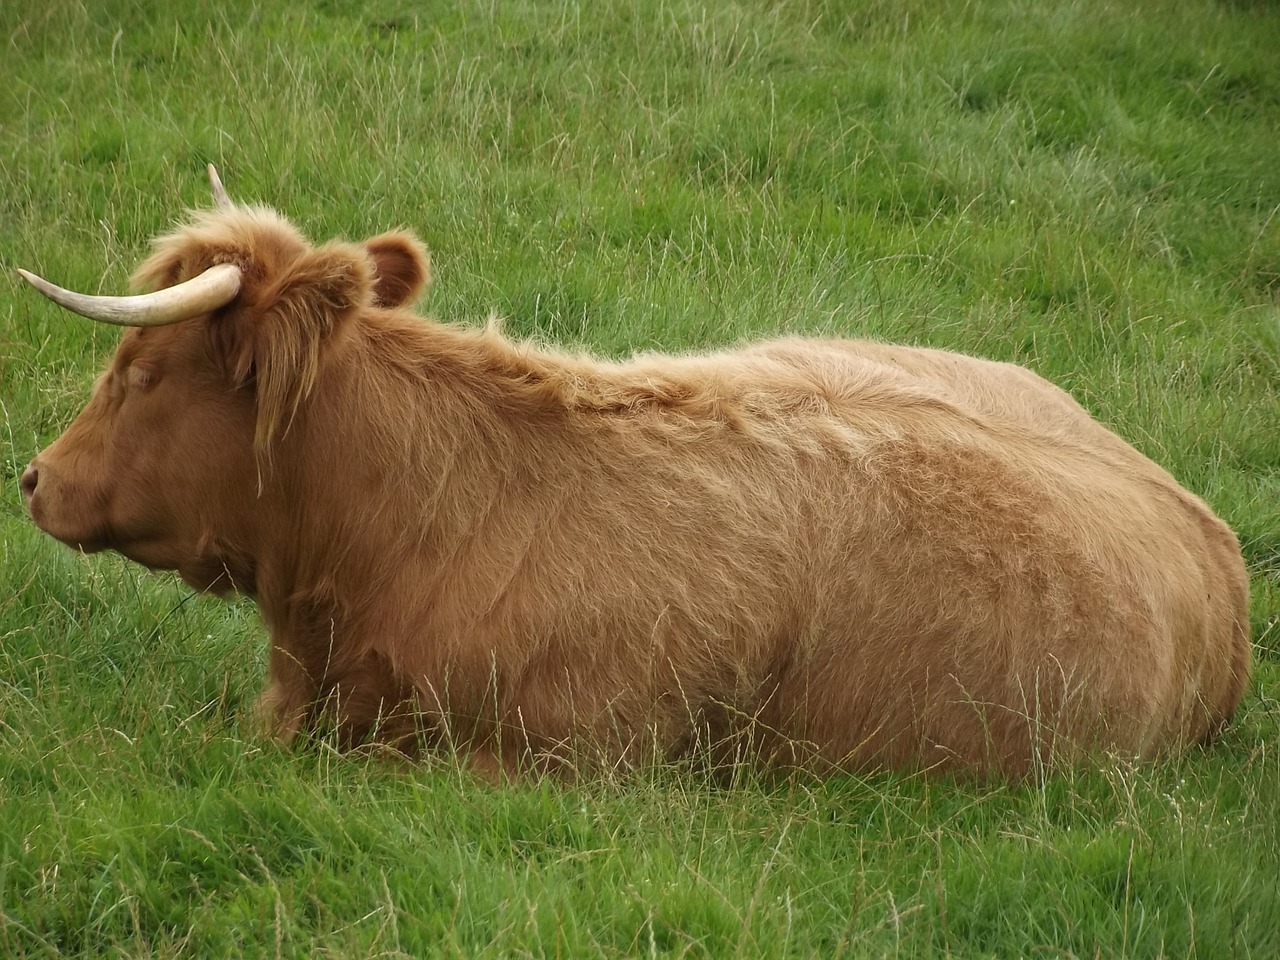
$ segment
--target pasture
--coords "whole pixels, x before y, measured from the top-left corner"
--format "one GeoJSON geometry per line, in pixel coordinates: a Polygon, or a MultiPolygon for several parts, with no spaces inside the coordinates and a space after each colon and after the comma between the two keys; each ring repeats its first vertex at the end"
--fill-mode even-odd
{"type": "Polygon", "coordinates": [[[18,957],[93,956],[1276,956],[1280,950],[1280,164],[1280,10],[1249,0],[909,2],[416,4],[403,0],[189,3],[179,19],[157,0],[21,1],[0,6],[0,552],[0,955],[18,957]],[[265,636],[251,603],[213,601],[113,556],[80,557],[41,534],[26,517],[16,478],[78,411],[119,333],[60,313],[14,277],[18,265],[85,292],[122,293],[150,238],[208,199],[204,164],[216,162],[233,198],[277,206],[314,240],[412,227],[432,251],[435,279],[420,309],[461,324],[500,314],[512,333],[612,354],[708,348],[776,333],[841,334],[936,346],[1026,364],[1054,381],[1211,504],[1238,533],[1251,571],[1255,677],[1236,720],[1214,747],[1141,765],[1114,758],[1023,784],[899,775],[767,779],[745,769],[725,784],[672,764],[575,783],[483,784],[444,756],[407,770],[319,745],[288,753],[255,736],[245,717],[265,674],[265,636]]]}

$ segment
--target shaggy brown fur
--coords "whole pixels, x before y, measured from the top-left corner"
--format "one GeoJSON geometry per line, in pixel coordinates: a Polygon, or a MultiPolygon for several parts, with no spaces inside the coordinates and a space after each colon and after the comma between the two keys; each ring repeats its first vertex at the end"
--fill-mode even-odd
{"type": "Polygon", "coordinates": [[[344,743],[448,744],[488,771],[678,755],[706,747],[715,762],[745,753],[782,766],[952,768],[1022,773],[1050,759],[1101,747],[1139,756],[1209,738],[1232,714],[1250,673],[1246,575],[1235,536],[1200,500],[1084,412],[1068,395],[1024,369],[943,352],[854,341],[784,340],[706,356],[646,356],[615,364],[421,319],[401,308],[428,280],[425,252],[405,233],[314,248],[271,210],[235,208],[202,215],[164,239],[136,276],[142,287],[166,287],[223,261],[242,266],[244,287],[230,306],[199,320],[127,334],[85,411],[35,462],[29,509],[43,530],[84,550],[111,548],[152,567],[176,569],[195,589],[253,595],[271,632],[270,677],[260,709],[277,737],[335,722],[344,743]]]}

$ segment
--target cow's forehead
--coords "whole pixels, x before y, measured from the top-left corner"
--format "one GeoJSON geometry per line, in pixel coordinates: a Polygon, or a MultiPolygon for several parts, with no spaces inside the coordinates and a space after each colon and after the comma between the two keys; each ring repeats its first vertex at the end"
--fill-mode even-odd
{"type": "Polygon", "coordinates": [[[116,368],[126,366],[133,361],[149,342],[145,337],[146,331],[139,328],[130,328],[123,333],[111,363],[111,367],[116,368]]]}
{"type": "Polygon", "coordinates": [[[114,369],[122,369],[139,360],[153,359],[162,354],[169,352],[175,340],[191,335],[189,330],[180,329],[192,325],[188,322],[170,326],[147,329],[143,328],[129,328],[123,335],[110,365],[114,369]]]}

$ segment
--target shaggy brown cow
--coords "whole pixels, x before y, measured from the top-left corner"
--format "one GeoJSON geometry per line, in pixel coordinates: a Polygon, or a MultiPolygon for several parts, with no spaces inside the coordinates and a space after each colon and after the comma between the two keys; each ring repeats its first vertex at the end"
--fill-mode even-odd
{"type": "Polygon", "coordinates": [[[1236,538],[1204,503],[1091,417],[1065,393],[1023,368],[938,351],[855,341],[787,339],[704,356],[643,356],[617,364],[428,321],[402,309],[427,283],[427,255],[406,233],[314,247],[272,210],[236,206],[225,199],[161,240],[135,279],[158,292],[136,298],[85,298],[27,277],[75,311],[132,325],[83,413],[21,478],[32,516],[44,531],[85,552],[110,548],[152,568],[176,569],[194,589],[254,596],[270,631],[270,678],[259,707],[278,738],[334,723],[343,742],[450,746],[490,773],[686,754],[816,768],[882,766],[1025,772],[1050,759],[1101,748],[1136,756],[1207,739],[1231,716],[1250,674],[1246,575],[1236,538]]]}

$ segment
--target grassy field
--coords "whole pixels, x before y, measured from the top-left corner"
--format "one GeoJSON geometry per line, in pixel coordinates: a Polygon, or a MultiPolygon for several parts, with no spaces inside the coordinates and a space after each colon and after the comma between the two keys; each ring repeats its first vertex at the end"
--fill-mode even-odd
{"type": "Polygon", "coordinates": [[[0,477],[0,956],[816,956],[1275,957],[1280,949],[1280,474],[1280,9],[1259,0],[895,2],[464,4],[329,0],[303,5],[191,1],[177,20],[161,0],[18,0],[0,5],[0,477]],[[437,279],[422,308],[452,321],[504,314],[512,331],[607,352],[699,348],[781,331],[824,331],[934,345],[1027,364],[1053,379],[1212,504],[1239,533],[1252,571],[1256,680],[1237,721],[1215,748],[1143,766],[1117,760],[1034,784],[961,783],[894,775],[716,785],[676,768],[575,785],[485,786],[441,760],[405,772],[323,748],[289,754],[254,738],[243,718],[265,673],[265,638],[251,604],[212,602],[114,557],[80,558],[41,535],[26,518],[15,478],[75,414],[118,334],[54,311],[12,277],[19,264],[86,291],[120,292],[151,237],[208,196],[203,167],[215,161],[235,198],[275,204],[317,239],[412,226],[432,249],[437,279]]]}

